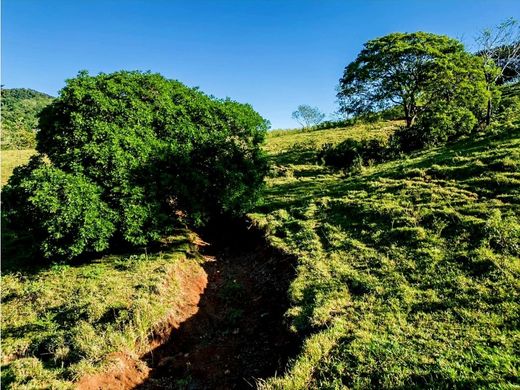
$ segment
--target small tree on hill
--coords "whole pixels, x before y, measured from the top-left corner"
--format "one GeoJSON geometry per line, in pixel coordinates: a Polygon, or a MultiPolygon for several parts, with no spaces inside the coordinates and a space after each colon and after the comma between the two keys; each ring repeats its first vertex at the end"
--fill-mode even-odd
{"type": "Polygon", "coordinates": [[[325,116],[317,107],[312,107],[308,105],[298,105],[297,110],[292,113],[292,118],[298,122],[304,128],[306,128],[317,125],[322,122],[325,116]]]}
{"type": "MultiPolygon", "coordinates": [[[[484,60],[483,64],[486,80],[488,90],[492,90],[496,84],[502,84],[505,82],[518,79],[520,75],[520,25],[517,20],[510,18],[493,28],[484,29],[476,39],[478,47],[477,55],[481,56],[484,60]]],[[[493,111],[493,103],[491,97],[487,101],[486,124],[490,124],[493,111]]]]}

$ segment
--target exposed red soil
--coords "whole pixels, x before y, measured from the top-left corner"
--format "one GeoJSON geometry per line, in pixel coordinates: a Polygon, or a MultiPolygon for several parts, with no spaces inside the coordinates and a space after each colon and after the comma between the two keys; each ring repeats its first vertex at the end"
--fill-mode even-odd
{"type": "Polygon", "coordinates": [[[169,320],[156,329],[148,352],[138,360],[122,355],[113,356],[117,363],[114,369],[106,373],[83,379],[79,384],[79,389],[244,389],[256,387],[256,380],[282,373],[289,357],[295,352],[296,339],[289,331],[284,315],[288,307],[287,289],[294,274],[293,258],[280,253],[267,245],[259,232],[248,231],[243,224],[239,226],[228,226],[205,236],[214,244],[200,248],[208,261],[204,265],[204,276],[183,272],[177,276],[184,295],[183,304],[173,310],[169,320]]]}
{"type": "MultiPolygon", "coordinates": [[[[206,287],[208,279],[204,270],[196,262],[185,263],[191,260],[184,260],[174,270],[171,274],[171,278],[175,280],[179,291],[178,299],[166,321],[159,324],[153,331],[149,341],[147,351],[151,351],[169,339],[171,333],[180,327],[183,322],[197,313],[201,295],[206,287]]],[[[109,390],[130,389],[134,388],[143,382],[149,376],[150,368],[137,356],[133,356],[120,352],[108,356],[109,363],[106,371],[98,374],[83,377],[75,386],[79,390],[90,390],[105,389],[109,390]]]]}
{"type": "Polygon", "coordinates": [[[148,377],[150,369],[139,360],[131,357],[122,353],[117,353],[108,357],[111,363],[107,372],[83,377],[74,387],[82,390],[104,389],[113,390],[126,389],[130,389],[134,388],[143,382],[148,377]]]}
{"type": "Polygon", "coordinates": [[[204,253],[214,257],[214,261],[206,263],[205,268],[208,275],[208,285],[199,304],[200,308],[196,315],[187,320],[177,331],[173,332],[169,341],[145,357],[152,370],[149,377],[138,389],[235,389],[254,388],[257,379],[283,373],[288,358],[294,351],[296,345],[294,336],[288,330],[284,315],[288,307],[287,289],[294,272],[292,259],[267,246],[258,233],[249,232],[243,229],[228,229],[223,238],[222,232],[211,240],[216,244],[205,248],[204,253]]]}

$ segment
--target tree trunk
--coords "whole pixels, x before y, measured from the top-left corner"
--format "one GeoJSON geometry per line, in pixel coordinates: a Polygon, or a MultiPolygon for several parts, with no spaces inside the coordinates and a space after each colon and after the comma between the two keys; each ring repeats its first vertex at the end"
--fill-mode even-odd
{"type": "Polygon", "coordinates": [[[404,112],[405,113],[406,127],[409,128],[411,127],[413,120],[413,119],[410,115],[410,111],[407,105],[408,104],[403,104],[404,112]]]}
{"type": "Polygon", "coordinates": [[[485,120],[486,126],[489,126],[491,121],[492,107],[492,103],[491,98],[488,98],[487,107],[487,111],[485,120]]]}

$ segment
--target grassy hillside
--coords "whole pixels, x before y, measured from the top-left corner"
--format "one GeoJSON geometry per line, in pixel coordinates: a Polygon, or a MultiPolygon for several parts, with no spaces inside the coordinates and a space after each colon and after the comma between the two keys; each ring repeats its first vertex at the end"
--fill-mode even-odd
{"type": "Polygon", "coordinates": [[[16,166],[22,165],[28,162],[30,157],[36,153],[34,149],[27,149],[23,150],[1,150],[1,164],[0,183],[0,187],[6,184],[13,171],[16,166]]]}
{"type": "Polygon", "coordinates": [[[327,140],[367,137],[379,131],[357,127],[324,132],[271,134],[266,147],[275,163],[286,166],[272,171],[262,206],[251,217],[267,229],[272,244],[299,256],[297,276],[290,288],[292,307],[289,313],[293,328],[307,337],[302,350],[285,375],[263,383],[266,388],[288,389],[357,388],[511,388],[518,384],[520,355],[520,128],[512,128],[502,134],[466,140],[399,160],[366,168],[361,173],[348,177],[312,163],[317,144],[327,140]]]}
{"type": "Polygon", "coordinates": [[[265,146],[266,152],[271,156],[271,160],[275,167],[284,165],[308,163],[314,164],[315,160],[315,151],[323,145],[328,143],[333,144],[339,143],[347,138],[352,138],[358,140],[368,138],[387,138],[396,128],[402,122],[398,121],[392,121],[388,122],[364,123],[349,127],[334,129],[315,130],[307,131],[298,129],[285,131],[281,130],[275,130],[268,133],[268,141],[265,146]]]}
{"type": "Polygon", "coordinates": [[[35,143],[35,130],[38,125],[38,120],[37,116],[41,110],[53,100],[51,96],[34,90],[23,88],[17,88],[13,89],[1,89],[2,136],[0,144],[2,149],[24,149],[34,147],[35,143]]]}
{"type": "MultiPolygon", "coordinates": [[[[83,263],[79,261],[71,265],[57,264],[38,267],[31,263],[24,267],[19,256],[20,247],[9,246],[8,236],[3,235],[2,272],[2,386],[13,389],[69,389],[79,379],[107,371],[124,371],[130,363],[139,365],[139,357],[150,349],[149,337],[164,323],[177,324],[190,316],[198,298],[195,286],[202,289],[205,283],[205,275],[198,262],[189,259],[198,256],[193,242],[195,238],[190,232],[180,232],[177,236],[169,237],[161,248],[150,254],[146,251],[106,256],[96,260],[83,263]],[[189,291],[195,296],[186,296],[189,291]]],[[[132,380],[140,380],[134,372],[132,380]]],[[[143,369],[146,376],[146,367],[133,369],[143,369]]]]}

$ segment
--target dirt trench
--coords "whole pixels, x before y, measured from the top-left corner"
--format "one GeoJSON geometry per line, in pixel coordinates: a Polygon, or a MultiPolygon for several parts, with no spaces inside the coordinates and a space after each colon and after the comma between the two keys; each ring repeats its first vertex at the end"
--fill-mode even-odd
{"type": "Polygon", "coordinates": [[[283,254],[267,245],[261,233],[250,226],[246,221],[221,224],[216,228],[201,233],[202,238],[211,244],[200,248],[209,261],[204,265],[208,280],[207,286],[200,299],[198,311],[171,334],[170,339],[146,355],[144,359],[151,370],[144,382],[136,389],[239,389],[256,388],[256,380],[282,374],[289,358],[296,353],[297,343],[295,336],[288,331],[288,325],[284,315],[288,308],[287,290],[294,275],[294,258],[283,254]]]}

